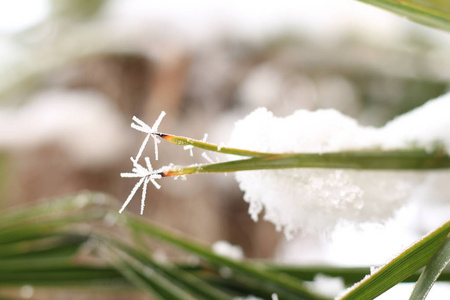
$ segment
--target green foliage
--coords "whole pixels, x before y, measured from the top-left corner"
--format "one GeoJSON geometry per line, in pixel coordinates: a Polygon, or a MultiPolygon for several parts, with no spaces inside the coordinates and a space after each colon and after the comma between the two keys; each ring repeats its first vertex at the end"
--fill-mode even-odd
{"type": "Polygon", "coordinates": [[[3,203],[4,199],[4,195],[9,182],[7,174],[8,170],[8,158],[5,154],[0,152],[0,205],[3,203]]]}
{"type": "MultiPolygon", "coordinates": [[[[0,213],[0,287],[19,287],[27,285],[55,288],[68,287],[83,289],[100,288],[107,291],[139,289],[160,299],[231,299],[238,296],[254,295],[268,300],[275,292],[281,299],[328,299],[309,290],[305,283],[319,273],[343,277],[349,286],[367,275],[368,268],[338,268],[318,266],[300,267],[277,266],[271,263],[250,260],[236,261],[216,254],[208,247],[135,216],[126,214],[118,214],[116,202],[102,194],[81,194],[74,197],[49,201],[28,207],[13,208],[0,213]],[[161,262],[153,258],[152,252],[156,248],[150,248],[146,242],[148,238],[156,239],[199,259],[199,263],[194,265],[183,263],[161,262]]],[[[448,262],[448,234],[450,230],[450,222],[445,224],[407,250],[349,292],[343,299],[359,299],[379,294],[399,282],[417,280],[417,272],[422,266],[436,262],[437,267],[432,267],[431,282],[437,281],[436,268],[441,272],[444,261],[448,262]],[[443,261],[442,252],[446,255],[443,261]]],[[[450,274],[444,270],[439,280],[449,280],[450,274]]],[[[429,280],[425,280],[425,286],[429,286],[429,280]]]]}
{"type": "Polygon", "coordinates": [[[249,157],[252,158],[230,161],[221,163],[183,167],[176,166],[171,168],[166,168],[161,175],[166,176],[173,176],[202,173],[209,173],[232,172],[250,170],[273,169],[296,168],[328,168],[349,169],[372,170],[419,170],[446,169],[450,168],[450,156],[445,153],[440,145],[436,145],[435,151],[427,151],[419,149],[392,151],[384,151],[373,149],[349,152],[313,153],[267,153],[219,146],[214,144],[180,136],[158,133],[162,138],[171,143],[178,145],[185,145],[225,154],[230,154],[249,157]]]}
{"type": "Polygon", "coordinates": [[[441,247],[436,251],[431,259],[425,267],[425,268],[416,284],[412,294],[410,300],[414,300],[425,299],[431,288],[434,284],[437,279],[441,274],[450,261],[450,237],[447,236],[441,247]]]}
{"type": "MultiPolygon", "coordinates": [[[[20,287],[26,284],[51,288],[68,287],[87,289],[101,287],[106,290],[140,290],[159,299],[232,299],[237,296],[255,295],[268,300],[274,292],[283,300],[308,299],[327,299],[310,290],[305,283],[319,273],[342,277],[349,286],[360,280],[369,272],[369,268],[338,268],[318,266],[301,267],[283,266],[249,260],[237,261],[215,254],[206,246],[176,234],[135,216],[117,213],[116,202],[101,194],[82,194],[77,196],[46,202],[28,207],[14,208],[0,212],[0,287],[20,287]],[[200,259],[199,264],[191,265],[183,263],[161,262],[153,258],[151,249],[146,242],[148,238],[157,239],[200,259]]],[[[449,168],[449,157],[439,152],[431,153],[412,151],[407,153],[391,152],[342,153],[321,155],[274,155],[266,153],[243,152],[238,149],[219,148],[214,145],[177,137],[173,142],[219,152],[249,156],[249,159],[194,169],[184,168],[184,174],[200,172],[224,172],[253,169],[291,167],[322,167],[357,168],[416,169],[449,168]]],[[[419,270],[425,266],[410,299],[424,299],[436,280],[450,281],[450,272],[444,268],[450,262],[450,222],[447,222],[348,291],[341,299],[373,299],[398,283],[417,280],[419,270]]],[[[444,30],[450,31],[450,2],[445,0],[407,0],[403,1],[387,0],[359,0],[388,10],[420,23],[444,30]]],[[[61,58],[49,67],[28,71],[29,77],[20,80],[24,81],[67,61],[61,58]]],[[[88,17],[96,13],[104,1],[95,1],[81,15],[88,17]]],[[[55,15],[74,15],[71,7],[55,7],[55,15]]],[[[0,299],[11,299],[0,292],[0,299]]],[[[5,87],[15,86],[13,81],[5,87]]]]}
{"type": "MultiPolygon", "coordinates": [[[[427,264],[433,256],[432,262],[436,261],[437,257],[433,257],[444,243],[448,244],[450,229],[450,221],[449,221],[406,250],[390,262],[375,272],[353,288],[346,295],[341,298],[342,300],[361,299],[373,299],[381,294],[393,286],[419,270],[427,264]]],[[[431,285],[435,282],[432,280],[431,285]]],[[[438,279],[435,276],[434,280],[438,279]]]]}
{"type": "Polygon", "coordinates": [[[450,2],[446,0],[405,0],[401,1],[395,0],[359,0],[359,1],[371,4],[390,11],[410,19],[413,21],[429,26],[448,31],[450,31],[450,2]]]}

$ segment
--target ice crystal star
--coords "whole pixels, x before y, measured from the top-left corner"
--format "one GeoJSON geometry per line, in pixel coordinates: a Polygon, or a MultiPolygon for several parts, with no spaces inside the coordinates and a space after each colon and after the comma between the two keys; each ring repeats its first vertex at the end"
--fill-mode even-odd
{"type": "Polygon", "coordinates": [[[139,131],[147,134],[135,158],[131,157],[131,159],[133,166],[132,173],[121,173],[121,177],[130,178],[140,178],[140,180],[136,183],[119,212],[122,213],[133,197],[139,188],[143,185],[142,191],[141,208],[141,214],[143,214],[148,183],[151,182],[158,190],[161,186],[154,180],[162,178],[161,174],[157,171],[153,170],[149,157],[145,157],[146,167],[144,167],[138,162],[141,157],[150,137],[152,137],[154,141],[155,153],[155,159],[158,160],[158,149],[157,145],[161,142],[157,138],[156,134],[163,117],[165,116],[165,112],[163,110],[155,122],[152,127],[151,127],[135,116],[133,118],[134,123],[130,124],[132,128],[139,131]]]}
{"type": "Polygon", "coordinates": [[[122,213],[133,197],[136,193],[139,188],[143,185],[142,192],[141,205],[141,209],[140,213],[143,214],[144,209],[145,205],[145,201],[147,188],[148,183],[151,182],[158,190],[162,187],[154,180],[162,178],[161,174],[157,171],[153,170],[150,161],[149,157],[145,157],[146,168],[139,164],[136,159],[131,158],[132,163],[133,161],[133,166],[132,173],[121,173],[121,177],[126,178],[141,178],[136,184],[133,188],[123,205],[119,212],[122,213]]]}
{"type": "Polygon", "coordinates": [[[152,127],[151,127],[141,120],[135,116],[133,118],[134,123],[131,124],[131,127],[134,129],[144,133],[148,133],[142,144],[137,155],[135,161],[139,160],[140,157],[147,144],[150,137],[151,136],[152,137],[154,141],[155,153],[155,159],[158,160],[158,146],[157,146],[160,142],[155,134],[158,130],[158,127],[166,113],[163,110],[155,122],[152,127]]]}
{"type": "MultiPolygon", "coordinates": [[[[189,150],[191,158],[193,155],[193,150],[194,146],[192,145],[186,145],[182,148],[185,150],[189,150]]],[[[208,136],[207,132],[206,134],[205,132],[203,139],[200,141],[205,142],[206,142],[206,140],[208,136]]]]}
{"type": "Polygon", "coordinates": [[[186,145],[182,148],[185,150],[189,150],[191,158],[193,155],[193,148],[195,148],[191,145],[186,145]]]}

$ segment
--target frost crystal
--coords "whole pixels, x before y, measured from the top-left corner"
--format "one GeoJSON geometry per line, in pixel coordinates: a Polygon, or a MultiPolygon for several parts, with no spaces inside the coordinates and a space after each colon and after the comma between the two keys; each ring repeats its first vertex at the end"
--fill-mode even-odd
{"type": "MultiPolygon", "coordinates": [[[[182,148],[185,150],[189,150],[190,156],[193,157],[193,150],[194,146],[192,145],[186,145],[182,148]]],[[[207,132],[206,134],[205,132],[203,139],[200,141],[205,142],[206,142],[206,140],[208,136],[207,132]]]]}
{"type": "MultiPolygon", "coordinates": [[[[299,231],[309,232],[326,231],[333,229],[338,222],[347,221],[356,223],[371,222],[382,222],[393,216],[394,212],[403,205],[415,186],[419,184],[424,175],[412,172],[365,171],[327,169],[285,169],[281,170],[269,170],[237,172],[236,177],[241,189],[245,192],[244,200],[250,203],[249,212],[253,219],[257,220],[260,213],[265,210],[264,219],[271,221],[289,237],[299,231]]],[[[242,120],[237,121],[229,146],[256,151],[281,153],[292,152],[328,152],[377,148],[386,149],[405,149],[417,146],[432,150],[438,144],[450,154],[450,119],[447,113],[450,109],[450,94],[429,102],[421,107],[395,119],[382,128],[363,127],[358,125],[356,121],[334,110],[321,110],[314,112],[300,110],[284,118],[277,118],[265,108],[259,108],[242,120]]]]}
{"type": "Polygon", "coordinates": [[[202,152],[202,157],[206,159],[209,163],[214,164],[214,161],[208,156],[206,152],[202,152]]]}
{"type": "Polygon", "coordinates": [[[194,149],[193,145],[186,145],[182,148],[185,150],[189,150],[189,151],[191,158],[193,155],[193,147],[194,149]]]}
{"type": "Polygon", "coordinates": [[[213,252],[219,255],[238,261],[243,259],[244,257],[243,251],[241,247],[239,246],[232,245],[226,241],[221,240],[214,243],[212,247],[213,252]]]}
{"type": "Polygon", "coordinates": [[[158,160],[158,148],[157,146],[160,142],[155,134],[156,133],[161,122],[166,113],[163,110],[153,125],[153,127],[151,127],[141,120],[135,116],[133,116],[133,121],[136,123],[132,123],[131,126],[134,129],[144,133],[148,133],[142,144],[137,155],[136,160],[138,160],[146,146],[151,135],[154,141],[155,153],[155,159],[158,160]]]}
{"type": "Polygon", "coordinates": [[[146,167],[144,167],[138,162],[141,157],[151,135],[154,140],[155,154],[155,159],[158,160],[158,150],[157,145],[160,141],[156,137],[155,133],[157,133],[158,127],[165,115],[163,110],[155,122],[152,127],[151,127],[135,116],[133,118],[134,123],[130,124],[132,128],[147,134],[135,158],[131,157],[132,164],[133,166],[132,173],[121,173],[121,177],[128,178],[140,178],[140,180],[136,183],[119,212],[122,213],[133,197],[139,188],[143,185],[141,203],[141,209],[140,213],[143,214],[148,183],[151,182],[158,190],[162,187],[154,180],[162,178],[159,172],[160,170],[155,171],[152,166],[149,157],[145,157],[146,167]]]}
{"type": "Polygon", "coordinates": [[[133,188],[123,205],[119,212],[122,213],[133,197],[136,193],[140,186],[143,184],[142,196],[141,201],[141,209],[140,213],[143,214],[144,209],[145,205],[146,192],[148,183],[151,182],[159,190],[161,186],[154,180],[159,178],[160,180],[161,176],[158,171],[154,171],[151,165],[149,157],[144,157],[147,165],[147,169],[138,163],[135,159],[131,158],[133,165],[132,173],[121,173],[121,177],[128,178],[141,178],[136,184],[133,188]]]}

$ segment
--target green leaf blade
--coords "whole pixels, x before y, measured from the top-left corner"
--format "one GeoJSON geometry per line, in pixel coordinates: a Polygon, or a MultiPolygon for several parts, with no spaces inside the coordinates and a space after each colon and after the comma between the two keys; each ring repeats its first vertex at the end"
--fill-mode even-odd
{"type": "Polygon", "coordinates": [[[216,173],[271,169],[306,168],[350,169],[363,170],[437,170],[450,168],[450,156],[439,151],[433,152],[428,152],[420,150],[413,150],[409,151],[370,151],[348,152],[312,153],[278,154],[261,157],[254,157],[247,159],[235,160],[221,163],[183,167],[174,167],[163,171],[162,176],[173,176],[202,173],[216,173]]]}
{"type": "Polygon", "coordinates": [[[447,237],[442,246],[435,254],[430,261],[426,266],[415,286],[411,295],[410,300],[420,300],[425,299],[434,284],[438,278],[450,261],[450,237],[447,237]]]}
{"type": "Polygon", "coordinates": [[[446,31],[450,31],[450,1],[428,0],[405,0],[401,1],[389,0],[358,0],[358,1],[370,4],[384,9],[405,17],[418,23],[446,31]]]}
{"type": "Polygon", "coordinates": [[[344,300],[373,299],[375,298],[413,274],[426,265],[443,243],[450,231],[450,221],[449,221],[406,250],[390,262],[371,275],[364,279],[353,287],[344,295],[339,299],[344,300]]]}

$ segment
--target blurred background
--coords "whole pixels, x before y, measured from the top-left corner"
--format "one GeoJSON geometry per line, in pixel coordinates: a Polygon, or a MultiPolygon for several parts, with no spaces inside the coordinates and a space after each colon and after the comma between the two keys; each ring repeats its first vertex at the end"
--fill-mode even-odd
{"type": "MultiPolygon", "coordinates": [[[[134,115],[151,125],[163,109],[167,112],[159,131],[201,139],[208,132],[208,141],[218,143],[227,141],[235,122],[258,107],[265,106],[281,117],[300,109],[334,108],[356,119],[363,125],[381,126],[388,120],[446,92],[450,81],[450,35],[419,25],[374,7],[350,0],[292,1],[188,1],[100,0],[56,0],[12,1],[0,0],[0,205],[4,207],[35,202],[40,199],[74,194],[85,189],[111,194],[122,203],[136,182],[118,175],[130,169],[129,157],[136,153],[144,136],[128,127],[134,115]]],[[[302,236],[288,242],[272,225],[263,221],[254,223],[247,214],[247,206],[233,177],[221,175],[192,175],[185,181],[161,180],[161,191],[149,186],[145,217],[159,223],[179,230],[206,243],[225,240],[242,247],[247,257],[270,259],[286,263],[328,263],[348,265],[380,264],[392,257],[408,244],[446,220],[450,214],[447,194],[437,197],[448,205],[431,204],[425,207],[417,201],[399,213],[397,218],[385,226],[344,227],[327,236],[302,236]],[[350,241],[355,246],[352,253],[345,246],[350,241]]],[[[192,157],[180,147],[161,142],[160,161],[152,163],[156,168],[169,163],[186,164],[206,162],[197,150],[192,157]]],[[[137,197],[126,209],[138,214],[140,205],[137,197]]],[[[439,182],[449,179],[444,175],[439,182]]]]}

